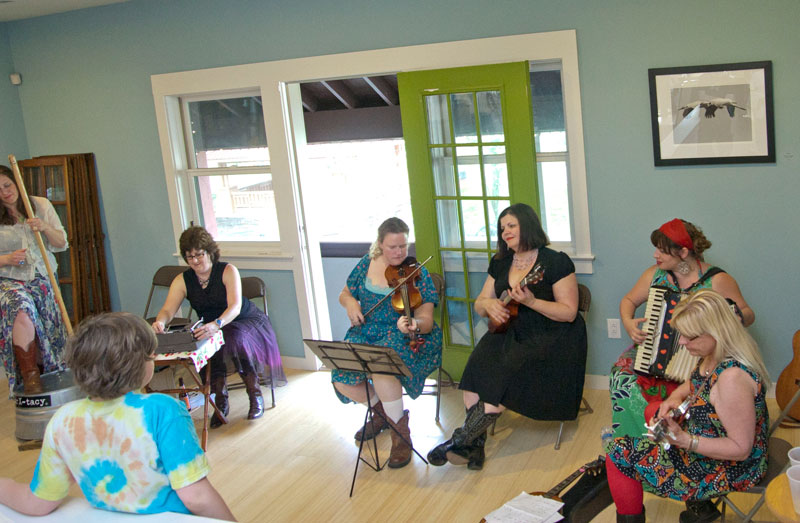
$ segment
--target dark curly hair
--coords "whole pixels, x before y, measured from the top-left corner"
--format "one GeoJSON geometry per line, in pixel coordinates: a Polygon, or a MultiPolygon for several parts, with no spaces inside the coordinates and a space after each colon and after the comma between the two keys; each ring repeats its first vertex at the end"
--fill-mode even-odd
{"type": "Polygon", "coordinates": [[[197,226],[194,226],[187,229],[181,234],[179,241],[180,254],[188,264],[187,254],[193,250],[204,250],[211,258],[212,263],[216,263],[219,259],[220,255],[219,247],[205,228],[197,226]]]}
{"type": "MultiPolygon", "coordinates": [[[[703,252],[711,247],[712,243],[708,240],[700,228],[685,220],[681,219],[692,241],[693,248],[690,252],[694,258],[700,261],[704,261],[703,252]]],[[[683,247],[677,244],[668,237],[661,231],[661,230],[657,229],[652,232],[650,237],[652,245],[657,248],[663,253],[667,253],[673,256],[678,256],[683,247]]]]}

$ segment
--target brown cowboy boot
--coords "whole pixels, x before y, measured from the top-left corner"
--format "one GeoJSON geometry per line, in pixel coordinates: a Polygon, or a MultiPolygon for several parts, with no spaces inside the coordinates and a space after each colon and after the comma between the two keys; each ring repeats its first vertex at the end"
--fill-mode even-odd
{"type": "Polygon", "coordinates": [[[38,345],[35,338],[30,343],[26,350],[17,345],[13,345],[15,356],[23,382],[24,394],[39,394],[43,392],[40,376],[40,372],[36,362],[38,350],[38,345]]]}
{"type": "Polygon", "coordinates": [[[388,419],[381,402],[379,402],[372,406],[372,416],[367,422],[365,426],[358,430],[355,436],[356,441],[369,440],[377,436],[382,431],[389,428],[388,419]]]}
{"type": "Polygon", "coordinates": [[[391,468],[401,468],[405,466],[410,462],[412,453],[411,441],[409,425],[409,411],[405,409],[403,417],[398,422],[394,423],[387,417],[387,419],[394,429],[391,433],[392,444],[388,466],[391,468]]]}
{"type": "Polygon", "coordinates": [[[262,417],[264,410],[264,403],[258,379],[258,375],[254,372],[241,376],[246,388],[247,393],[249,398],[250,406],[247,417],[248,421],[262,417]]]}
{"type": "MultiPolygon", "coordinates": [[[[224,416],[227,416],[229,412],[229,408],[228,395],[225,375],[213,377],[211,380],[211,392],[214,393],[214,402],[218,409],[222,412],[224,416]]],[[[223,423],[215,411],[208,426],[213,429],[220,427],[223,423]]]]}

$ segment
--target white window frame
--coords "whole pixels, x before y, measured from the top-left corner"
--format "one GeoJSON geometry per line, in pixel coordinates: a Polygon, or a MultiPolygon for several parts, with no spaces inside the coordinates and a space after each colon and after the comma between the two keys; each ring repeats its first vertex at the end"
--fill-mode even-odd
{"type": "Polygon", "coordinates": [[[305,141],[299,83],[327,79],[393,74],[402,71],[438,69],[519,61],[561,61],[569,158],[573,222],[575,232],[573,248],[566,251],[572,258],[579,273],[591,273],[593,257],[591,252],[576,32],[572,30],[559,31],[469,40],[355,52],[153,75],[151,81],[168,195],[171,208],[173,230],[176,239],[187,224],[185,217],[192,211],[185,206],[186,180],[177,173],[188,168],[180,116],[180,97],[260,91],[270,154],[281,242],[279,252],[242,251],[233,262],[243,268],[293,270],[304,338],[329,329],[327,307],[320,306],[325,294],[318,247],[306,228],[298,173],[298,149],[305,141]]]}

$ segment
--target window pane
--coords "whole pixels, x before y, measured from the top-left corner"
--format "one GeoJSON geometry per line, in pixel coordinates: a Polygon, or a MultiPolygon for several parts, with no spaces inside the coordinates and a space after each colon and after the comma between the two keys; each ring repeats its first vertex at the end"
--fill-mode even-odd
{"type": "Polygon", "coordinates": [[[501,96],[499,91],[488,91],[484,92],[479,92],[476,94],[478,106],[479,118],[481,133],[481,140],[484,142],[500,142],[504,141],[504,136],[502,112],[501,96]]]}
{"type": "Polygon", "coordinates": [[[441,247],[446,247],[457,248],[461,247],[461,237],[458,216],[457,202],[453,200],[436,200],[437,223],[439,224],[439,241],[441,247]]]}
{"type": "Polygon", "coordinates": [[[482,196],[482,188],[481,173],[478,154],[478,147],[468,147],[460,146],[456,148],[458,171],[459,187],[461,196],[482,196]]]}
{"type": "Polygon", "coordinates": [[[451,94],[451,100],[453,119],[453,124],[456,138],[455,143],[476,143],[477,139],[474,98],[472,93],[451,94]]]}
{"type": "Polygon", "coordinates": [[[551,241],[564,242],[571,242],[571,236],[569,194],[569,190],[566,161],[554,161],[552,162],[537,162],[537,168],[540,178],[540,195],[544,226],[551,241]]]}
{"type": "Polygon", "coordinates": [[[484,173],[486,186],[486,196],[509,196],[508,177],[505,152],[505,146],[488,146],[483,148],[484,173]]]}
{"type": "Polygon", "coordinates": [[[536,151],[540,153],[547,152],[566,152],[566,139],[561,74],[561,70],[549,70],[545,71],[535,71],[530,74],[531,82],[535,143],[536,151]]]}
{"type": "Polygon", "coordinates": [[[447,299],[447,307],[450,336],[450,340],[452,344],[470,346],[471,344],[470,334],[469,315],[467,304],[463,302],[447,299]]]}
{"type": "Polygon", "coordinates": [[[197,168],[268,165],[269,161],[262,106],[260,96],[243,97],[191,102],[188,103],[191,132],[191,140],[197,168]]]}
{"type": "Polygon", "coordinates": [[[486,223],[484,211],[484,200],[461,200],[464,229],[465,248],[486,248],[487,242],[487,238],[486,223]]]}
{"type": "Polygon", "coordinates": [[[466,252],[467,261],[467,265],[469,277],[470,299],[476,300],[482,289],[488,274],[489,259],[487,253],[466,252]]]}
{"type": "Polygon", "coordinates": [[[460,252],[446,251],[441,252],[442,263],[446,284],[446,296],[451,297],[458,297],[462,298],[466,297],[463,267],[463,260],[460,252]]]}
{"type": "Polygon", "coordinates": [[[435,190],[437,196],[455,196],[456,194],[454,178],[453,153],[450,147],[444,148],[435,148],[431,149],[431,158],[434,180],[435,190]]]}
{"type": "Polygon", "coordinates": [[[450,135],[450,122],[447,110],[447,95],[431,95],[425,97],[428,123],[429,141],[430,144],[445,144],[451,142],[450,135]]]}
{"type": "Polygon", "coordinates": [[[261,174],[200,176],[196,178],[196,182],[204,226],[217,241],[243,241],[276,242],[280,240],[271,173],[261,174]]]}
{"type": "Polygon", "coordinates": [[[306,212],[311,214],[309,221],[319,233],[319,241],[324,242],[371,242],[375,240],[378,227],[387,218],[395,216],[401,218],[410,228],[409,241],[414,242],[414,225],[412,217],[408,181],[405,147],[403,139],[390,139],[347,142],[317,143],[307,145],[303,150],[306,156],[300,172],[306,212]]]}

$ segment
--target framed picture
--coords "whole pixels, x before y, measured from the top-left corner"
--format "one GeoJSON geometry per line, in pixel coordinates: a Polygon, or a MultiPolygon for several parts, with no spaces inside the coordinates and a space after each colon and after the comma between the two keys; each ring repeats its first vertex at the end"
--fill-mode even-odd
{"type": "Polygon", "coordinates": [[[772,82],[772,61],[743,63],[648,69],[654,155],[655,166],[750,163],[775,163],[772,82]]]}

